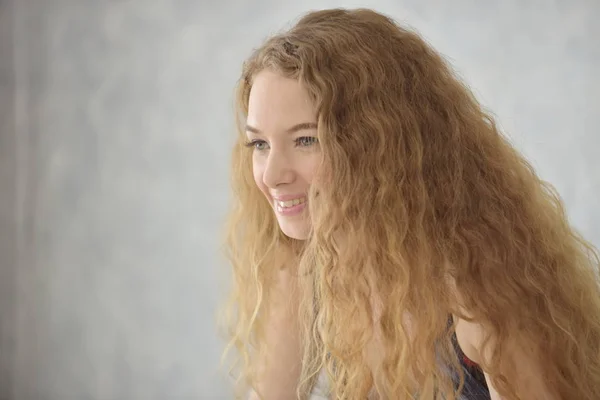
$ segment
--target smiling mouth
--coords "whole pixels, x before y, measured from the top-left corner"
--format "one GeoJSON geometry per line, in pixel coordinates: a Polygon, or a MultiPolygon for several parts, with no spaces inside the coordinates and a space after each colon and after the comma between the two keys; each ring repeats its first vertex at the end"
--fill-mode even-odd
{"type": "Polygon", "coordinates": [[[285,201],[274,200],[275,209],[279,214],[288,216],[293,215],[299,214],[305,208],[307,200],[306,196],[305,196],[294,199],[285,201]]]}
{"type": "Polygon", "coordinates": [[[277,207],[284,208],[290,208],[292,207],[306,202],[306,196],[298,198],[292,200],[284,201],[275,200],[275,203],[277,207]]]}

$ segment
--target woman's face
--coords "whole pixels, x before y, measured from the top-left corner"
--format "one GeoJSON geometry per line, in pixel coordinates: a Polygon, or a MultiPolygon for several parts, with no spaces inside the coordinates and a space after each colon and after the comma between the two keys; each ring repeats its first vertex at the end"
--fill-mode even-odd
{"type": "Polygon", "coordinates": [[[284,77],[272,71],[264,70],[255,76],[249,98],[246,132],[248,143],[253,152],[253,175],[257,185],[271,205],[283,233],[292,238],[302,240],[307,238],[310,228],[310,221],[307,204],[307,193],[320,162],[320,155],[317,137],[317,117],[315,108],[307,93],[297,80],[284,77]]]}

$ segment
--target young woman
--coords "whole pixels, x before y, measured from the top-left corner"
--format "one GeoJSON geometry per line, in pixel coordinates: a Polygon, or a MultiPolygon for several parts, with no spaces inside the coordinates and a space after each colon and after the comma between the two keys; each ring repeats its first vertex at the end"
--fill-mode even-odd
{"type": "Polygon", "coordinates": [[[229,226],[228,253],[235,272],[230,317],[231,344],[240,352],[240,386],[251,387],[251,397],[272,400],[308,398],[320,373],[327,380],[330,399],[524,399],[600,400],[600,320],[599,259],[597,250],[577,234],[569,224],[559,197],[499,132],[495,124],[443,60],[418,35],[397,25],[390,18],[366,9],[350,10],[337,9],[312,12],[301,18],[294,27],[267,40],[245,63],[239,87],[239,138],[233,152],[233,186],[235,203],[229,226]]]}

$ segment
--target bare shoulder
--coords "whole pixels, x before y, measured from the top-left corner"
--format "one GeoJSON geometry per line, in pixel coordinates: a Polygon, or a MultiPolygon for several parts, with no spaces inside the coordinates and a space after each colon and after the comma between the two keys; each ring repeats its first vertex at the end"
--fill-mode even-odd
{"type": "MultiPolygon", "coordinates": [[[[480,345],[484,334],[483,326],[479,323],[461,318],[457,314],[452,314],[453,321],[455,324],[455,331],[458,343],[463,353],[471,360],[479,364],[482,360],[479,354],[480,345]]],[[[447,278],[448,287],[449,287],[454,307],[461,314],[471,319],[471,315],[468,310],[464,307],[464,302],[462,297],[457,288],[456,283],[453,278],[447,278]]]]}
{"type": "Polygon", "coordinates": [[[455,330],[457,341],[463,353],[471,360],[476,363],[480,364],[482,360],[479,351],[484,332],[481,324],[475,322],[471,322],[453,315],[453,319],[455,324],[455,330]]]}
{"type": "MultiPolygon", "coordinates": [[[[474,320],[466,309],[459,304],[460,313],[470,320],[467,320],[456,315],[453,316],[457,341],[463,353],[471,360],[481,366],[486,379],[492,400],[499,400],[503,398],[497,390],[488,370],[484,367],[490,359],[491,354],[497,344],[494,337],[486,328],[483,322],[474,320]],[[489,336],[489,341],[484,350],[483,343],[489,336]]],[[[551,391],[548,382],[544,381],[542,367],[536,354],[526,352],[519,346],[518,339],[505,344],[501,357],[505,360],[510,360],[509,364],[516,367],[518,379],[512,383],[516,391],[522,398],[552,400],[557,398],[551,391]]],[[[457,293],[456,297],[460,303],[460,297],[457,293]]],[[[518,338],[518,334],[511,336],[518,338]]]]}

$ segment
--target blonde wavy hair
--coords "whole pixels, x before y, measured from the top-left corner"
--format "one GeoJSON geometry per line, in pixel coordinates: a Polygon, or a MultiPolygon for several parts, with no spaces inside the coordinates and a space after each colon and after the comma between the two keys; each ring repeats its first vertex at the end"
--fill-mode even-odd
{"type": "Polygon", "coordinates": [[[446,366],[455,367],[464,381],[452,343],[454,325],[448,322],[450,314],[482,323],[494,344],[483,366],[498,390],[507,393],[506,399],[520,399],[510,384],[520,378],[505,349],[513,344],[537,354],[545,380],[561,399],[600,400],[600,300],[598,251],[570,226],[559,196],[552,187],[537,176],[532,167],[499,132],[493,120],[446,63],[418,34],[400,26],[388,17],[367,9],[335,9],[307,13],[291,29],[270,38],[245,61],[238,89],[239,138],[233,149],[232,178],[234,204],[228,224],[227,253],[234,270],[228,318],[230,349],[236,348],[239,387],[254,385],[257,355],[264,350],[264,317],[282,255],[296,260],[303,294],[300,310],[304,351],[299,398],[306,398],[320,369],[327,371],[333,399],[365,399],[372,387],[385,399],[413,399],[410,381],[418,383],[420,399],[456,399],[459,395],[446,366]],[[308,197],[313,229],[305,242],[291,240],[281,233],[270,205],[253,182],[251,152],[245,146],[244,126],[253,77],[266,67],[301,82],[318,109],[318,135],[324,166],[308,197]],[[382,301],[379,324],[384,355],[381,379],[374,379],[362,352],[374,334],[373,296],[382,301]],[[411,336],[402,320],[408,312],[416,336],[411,336]]]}

